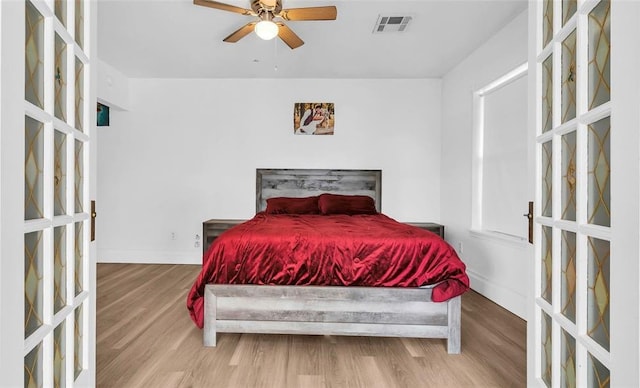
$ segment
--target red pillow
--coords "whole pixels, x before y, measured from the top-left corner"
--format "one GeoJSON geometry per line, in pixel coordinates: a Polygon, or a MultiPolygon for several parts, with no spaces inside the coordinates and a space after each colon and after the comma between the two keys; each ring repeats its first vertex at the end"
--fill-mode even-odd
{"type": "Polygon", "coordinates": [[[265,212],[268,214],[319,214],[318,201],[318,196],[313,196],[311,197],[296,198],[290,197],[274,197],[266,200],[267,205],[265,212]]]}
{"type": "Polygon", "coordinates": [[[318,199],[318,206],[321,214],[327,215],[334,214],[344,214],[348,215],[367,214],[377,214],[374,199],[368,196],[362,195],[349,195],[327,194],[321,194],[318,199]]]}

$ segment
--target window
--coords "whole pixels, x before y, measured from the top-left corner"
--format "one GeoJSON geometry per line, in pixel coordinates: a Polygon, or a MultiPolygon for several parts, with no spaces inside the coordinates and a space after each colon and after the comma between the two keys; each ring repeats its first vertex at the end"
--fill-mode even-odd
{"type": "Polygon", "coordinates": [[[473,188],[474,192],[472,230],[519,241],[526,240],[528,235],[527,220],[523,216],[529,200],[528,189],[527,120],[527,65],[524,64],[475,92],[474,97],[474,161],[473,188]]]}

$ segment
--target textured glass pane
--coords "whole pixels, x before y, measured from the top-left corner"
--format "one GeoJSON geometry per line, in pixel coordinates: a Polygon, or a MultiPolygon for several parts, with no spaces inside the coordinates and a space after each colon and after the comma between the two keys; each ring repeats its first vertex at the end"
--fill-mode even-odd
{"type": "Polygon", "coordinates": [[[562,314],[575,323],[576,307],[576,234],[568,231],[562,231],[562,265],[561,288],[561,302],[562,306],[561,310],[562,314]]]}
{"type": "Polygon", "coordinates": [[[24,387],[33,388],[43,387],[43,366],[42,343],[40,343],[30,352],[24,357],[24,387]]]}
{"type": "Polygon", "coordinates": [[[553,93],[552,82],[553,78],[552,59],[552,54],[542,63],[542,132],[548,132],[552,127],[552,113],[553,93]]]}
{"type": "Polygon", "coordinates": [[[43,64],[44,52],[44,18],[28,0],[26,3],[26,22],[25,61],[25,99],[38,107],[43,108],[44,94],[44,68],[43,64]]]}
{"type": "Polygon", "coordinates": [[[577,9],[577,0],[563,0],[562,9],[563,19],[563,23],[562,23],[564,26],[575,13],[577,9]]]}
{"type": "Polygon", "coordinates": [[[541,353],[542,360],[541,364],[542,368],[542,375],[540,376],[545,383],[547,387],[551,387],[552,361],[552,323],[551,319],[548,315],[543,312],[542,314],[541,331],[542,352],[541,353]]]}
{"type": "Polygon", "coordinates": [[[562,136],[562,193],[562,219],[576,221],[576,132],[571,132],[562,136]]]}
{"type": "Polygon", "coordinates": [[[66,122],[67,103],[66,98],[67,100],[67,45],[56,33],[55,38],[55,58],[54,81],[55,94],[54,99],[54,113],[56,117],[66,122]]]}
{"type": "Polygon", "coordinates": [[[544,0],[543,7],[544,7],[543,14],[543,47],[547,45],[551,41],[553,34],[553,0],[544,0]]]}
{"type": "Polygon", "coordinates": [[[588,33],[589,39],[588,94],[590,109],[610,100],[610,4],[609,0],[602,0],[592,11],[589,15],[589,29],[588,33]]]}
{"type": "Polygon", "coordinates": [[[66,370],[65,366],[66,350],[65,346],[66,336],[66,325],[64,320],[54,331],[54,347],[53,362],[54,384],[54,388],[66,387],[66,370]]]}
{"type": "Polygon", "coordinates": [[[60,20],[62,24],[66,26],[67,14],[67,0],[55,0],[55,13],[56,17],[60,20]]]}
{"type": "Polygon", "coordinates": [[[552,243],[553,239],[552,234],[552,227],[542,226],[542,237],[541,254],[542,266],[541,289],[541,295],[548,303],[552,304],[552,266],[553,262],[552,251],[552,243]]]}
{"type": "Polygon", "coordinates": [[[564,330],[561,330],[562,335],[561,342],[561,387],[574,388],[576,387],[576,342],[574,338],[564,330]]]}
{"type": "Polygon", "coordinates": [[[610,371],[596,359],[593,355],[589,354],[588,359],[588,365],[587,386],[590,388],[608,388],[610,385],[610,371]]]}
{"type": "Polygon", "coordinates": [[[78,221],[75,225],[75,271],[74,275],[75,291],[76,296],[80,294],[83,290],[83,278],[82,274],[83,270],[83,241],[84,243],[83,235],[83,223],[78,221]]]}
{"type": "Polygon", "coordinates": [[[54,228],[54,313],[56,313],[62,309],[66,304],[66,227],[64,226],[54,228]]]}
{"type": "Polygon", "coordinates": [[[610,210],[611,199],[610,184],[610,118],[607,117],[588,126],[588,180],[587,185],[588,201],[588,222],[594,224],[605,226],[610,226],[611,215],[610,210]]]}
{"type": "Polygon", "coordinates": [[[541,212],[542,216],[548,217],[552,217],[552,142],[550,141],[542,144],[542,182],[541,188],[542,190],[542,203],[541,212]]]}
{"type": "Polygon", "coordinates": [[[84,325],[82,309],[83,310],[82,304],[75,310],[74,339],[74,381],[79,375],[83,369],[83,329],[84,325]]]}
{"type": "Polygon", "coordinates": [[[55,146],[54,159],[54,216],[62,215],[66,214],[67,177],[66,171],[67,167],[67,157],[66,142],[67,136],[63,133],[55,130],[54,141],[55,146]]]}
{"type": "Polygon", "coordinates": [[[84,46],[84,4],[83,0],[75,0],[75,40],[82,49],[84,46]]]}
{"type": "Polygon", "coordinates": [[[27,220],[39,218],[43,218],[43,178],[44,144],[44,125],[41,123],[25,115],[25,213],[25,219],[27,220]]]}
{"type": "Polygon", "coordinates": [[[590,237],[588,241],[588,287],[587,310],[587,321],[588,335],[607,350],[609,350],[610,328],[609,306],[610,254],[610,242],[590,237]]]}
{"type": "Polygon", "coordinates": [[[25,313],[24,317],[25,321],[25,339],[38,329],[43,323],[42,319],[43,313],[43,292],[42,287],[43,253],[42,232],[32,232],[24,235],[24,256],[25,272],[24,289],[25,297],[24,301],[25,313]]]}
{"type": "Polygon", "coordinates": [[[576,71],[576,31],[574,30],[562,43],[562,68],[561,81],[562,85],[561,90],[562,95],[561,106],[562,115],[561,119],[562,123],[570,120],[576,117],[576,82],[577,78],[576,71]]]}
{"type": "Polygon", "coordinates": [[[75,140],[75,196],[75,212],[79,213],[83,212],[83,208],[84,178],[84,167],[83,148],[83,144],[80,140],[75,140]]]}
{"type": "Polygon", "coordinates": [[[84,127],[84,123],[83,122],[85,114],[84,109],[84,70],[83,68],[84,64],[76,57],[75,62],[75,126],[78,130],[82,131],[84,127]]]}

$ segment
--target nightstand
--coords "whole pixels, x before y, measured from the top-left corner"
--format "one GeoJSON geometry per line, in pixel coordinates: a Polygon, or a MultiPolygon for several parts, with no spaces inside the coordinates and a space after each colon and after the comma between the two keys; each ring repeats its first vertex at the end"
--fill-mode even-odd
{"type": "Polygon", "coordinates": [[[203,253],[205,253],[208,249],[211,244],[220,234],[234,226],[244,222],[247,220],[231,219],[211,219],[203,222],[203,253]]]}
{"type": "Polygon", "coordinates": [[[411,222],[406,222],[406,224],[418,227],[432,232],[439,235],[442,239],[444,239],[445,233],[444,229],[444,225],[442,225],[435,223],[412,222],[411,222]]]}

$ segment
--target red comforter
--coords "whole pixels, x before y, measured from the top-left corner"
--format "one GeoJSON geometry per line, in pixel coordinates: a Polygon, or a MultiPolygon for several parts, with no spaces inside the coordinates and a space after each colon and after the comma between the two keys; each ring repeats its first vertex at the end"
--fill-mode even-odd
{"type": "Polygon", "coordinates": [[[202,269],[188,295],[187,304],[191,316],[198,327],[203,327],[204,289],[206,284],[305,285],[404,287],[416,287],[435,284],[432,294],[432,301],[441,302],[464,293],[469,287],[469,280],[465,272],[465,266],[452,247],[435,234],[419,228],[400,223],[384,215],[275,215],[258,213],[254,218],[228,230],[216,239],[205,255],[202,269]]]}

